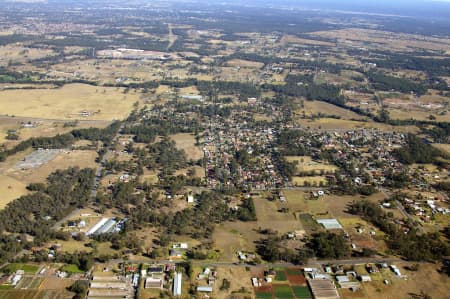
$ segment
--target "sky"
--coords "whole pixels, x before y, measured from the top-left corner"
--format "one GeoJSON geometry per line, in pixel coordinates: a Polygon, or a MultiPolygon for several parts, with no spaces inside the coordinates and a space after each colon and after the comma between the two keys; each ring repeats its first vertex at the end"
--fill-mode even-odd
{"type": "Polygon", "coordinates": [[[398,15],[432,19],[433,18],[450,20],[450,0],[248,0],[249,2],[258,3],[286,4],[299,7],[312,8],[317,8],[325,10],[335,10],[385,14],[398,15]]]}

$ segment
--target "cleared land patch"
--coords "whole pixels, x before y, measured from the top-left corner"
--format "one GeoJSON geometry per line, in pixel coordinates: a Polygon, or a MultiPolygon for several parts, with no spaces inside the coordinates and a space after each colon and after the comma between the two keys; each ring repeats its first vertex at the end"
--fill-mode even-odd
{"type": "Polygon", "coordinates": [[[304,108],[297,109],[296,113],[302,115],[304,110],[306,116],[316,115],[320,113],[328,115],[334,115],[340,117],[344,119],[363,119],[364,117],[354,112],[347,109],[342,108],[335,105],[320,101],[304,101],[304,108]]]}
{"type": "Polygon", "coordinates": [[[46,162],[39,167],[30,169],[23,170],[19,170],[15,168],[10,169],[6,170],[8,175],[21,181],[26,183],[37,182],[44,182],[48,176],[53,172],[58,169],[66,169],[70,167],[90,168],[94,168],[96,165],[95,160],[98,155],[95,151],[89,150],[74,150],[72,151],[64,151],[59,154],[50,161],[46,162]]]}
{"type": "Polygon", "coordinates": [[[172,140],[174,140],[178,149],[183,150],[184,150],[188,159],[198,160],[199,159],[203,158],[203,153],[200,147],[196,146],[195,145],[195,137],[192,135],[188,133],[181,133],[179,134],[175,134],[170,136],[172,140]]]}
{"type": "Polygon", "coordinates": [[[233,59],[231,60],[230,60],[226,63],[228,66],[237,67],[256,68],[262,68],[264,65],[264,63],[246,60],[237,59],[233,59]]]}
{"type": "Polygon", "coordinates": [[[271,229],[279,231],[281,233],[286,233],[291,231],[300,230],[302,229],[300,222],[296,220],[292,212],[296,211],[294,210],[295,204],[289,202],[289,197],[287,203],[281,203],[278,201],[269,201],[265,199],[260,198],[254,200],[256,211],[257,219],[258,226],[264,229],[271,229]],[[282,213],[278,211],[282,208],[288,208],[290,209],[289,213],[282,213]]]}
{"type": "Polygon", "coordinates": [[[18,198],[23,195],[27,194],[28,192],[26,188],[26,184],[16,179],[0,174],[0,195],[1,193],[0,202],[0,209],[2,209],[10,202],[18,198]]]}
{"type": "Polygon", "coordinates": [[[298,164],[297,165],[297,174],[306,172],[309,173],[319,174],[320,173],[327,173],[334,172],[337,168],[336,166],[332,165],[319,161],[312,160],[312,157],[308,156],[287,156],[286,159],[290,162],[294,162],[295,160],[298,164]]]}
{"type": "Polygon", "coordinates": [[[5,114],[11,115],[42,118],[49,119],[84,119],[107,120],[122,119],[127,116],[132,109],[135,102],[139,100],[139,94],[136,92],[123,93],[123,89],[119,88],[105,87],[97,87],[84,84],[69,84],[57,89],[35,90],[10,90],[0,91],[0,111],[5,114]],[[83,112],[86,112],[83,117],[83,112]]]}

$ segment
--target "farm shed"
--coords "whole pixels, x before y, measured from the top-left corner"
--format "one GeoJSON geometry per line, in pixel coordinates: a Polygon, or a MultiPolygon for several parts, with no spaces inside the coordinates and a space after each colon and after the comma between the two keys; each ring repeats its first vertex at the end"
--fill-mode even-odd
{"type": "Polygon", "coordinates": [[[325,229],[342,229],[342,227],[340,223],[339,223],[337,219],[318,219],[317,222],[325,227],[325,229]]]}
{"type": "Polygon", "coordinates": [[[308,280],[308,283],[315,299],[340,299],[340,297],[335,285],[334,284],[330,279],[311,279],[313,280],[308,280]]]}

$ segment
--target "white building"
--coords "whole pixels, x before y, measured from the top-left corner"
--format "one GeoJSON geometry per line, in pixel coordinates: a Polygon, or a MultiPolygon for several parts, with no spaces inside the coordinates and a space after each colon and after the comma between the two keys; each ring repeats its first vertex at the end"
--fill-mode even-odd
{"type": "Polygon", "coordinates": [[[173,286],[173,295],[176,296],[180,296],[182,291],[182,273],[176,272],[175,274],[173,286]]]}

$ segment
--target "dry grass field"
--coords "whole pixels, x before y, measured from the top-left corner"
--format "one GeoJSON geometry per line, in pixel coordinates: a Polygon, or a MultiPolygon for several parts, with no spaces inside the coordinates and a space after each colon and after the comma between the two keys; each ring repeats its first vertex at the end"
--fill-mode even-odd
{"type": "Polygon", "coordinates": [[[189,87],[180,88],[179,90],[179,94],[182,95],[198,95],[199,93],[199,91],[197,87],[195,86],[187,86],[189,87]]]}
{"type": "Polygon", "coordinates": [[[81,251],[92,252],[92,248],[84,245],[87,243],[74,240],[65,241],[59,240],[53,242],[55,245],[56,243],[61,245],[61,251],[64,252],[73,253],[77,251],[81,251]]]}
{"type": "Polygon", "coordinates": [[[384,240],[384,233],[379,230],[374,226],[358,217],[350,217],[344,218],[340,217],[339,222],[350,236],[352,244],[356,244],[356,248],[370,248],[375,250],[380,253],[385,253],[388,248],[384,240]],[[371,232],[375,232],[375,235],[371,235],[371,232]]]}
{"type": "Polygon", "coordinates": [[[323,200],[327,202],[331,213],[334,217],[341,218],[339,217],[348,218],[360,218],[350,214],[346,212],[348,205],[355,201],[359,200],[364,199],[374,202],[378,202],[386,198],[381,192],[370,195],[369,197],[345,195],[347,196],[331,195],[326,195],[323,200]]]}
{"type": "Polygon", "coordinates": [[[23,117],[18,117],[0,116],[0,144],[6,145],[7,147],[11,147],[24,140],[34,137],[49,137],[69,132],[74,129],[88,128],[92,127],[103,128],[110,124],[110,121],[82,120],[77,123],[75,127],[68,126],[64,127],[64,121],[43,120],[39,119],[23,117]],[[6,138],[8,130],[14,130],[19,137],[19,140],[7,140],[6,138]],[[36,125],[31,128],[25,128],[21,126],[25,123],[31,123],[36,125]]]}
{"type": "Polygon", "coordinates": [[[252,290],[251,281],[251,272],[246,270],[244,267],[219,267],[215,270],[217,270],[218,281],[214,286],[214,290],[215,298],[222,299],[229,298],[235,292],[237,292],[243,288],[247,290],[252,290]],[[222,279],[226,279],[230,282],[230,286],[229,290],[220,290],[220,286],[222,285],[222,279]]]}
{"type": "Polygon", "coordinates": [[[393,119],[405,120],[405,119],[428,120],[429,120],[430,115],[434,116],[436,121],[441,122],[449,122],[450,120],[450,114],[441,115],[437,112],[439,111],[429,111],[421,109],[407,108],[399,109],[401,108],[392,108],[386,110],[389,111],[390,117],[393,119]]]}
{"type": "Polygon", "coordinates": [[[448,154],[449,156],[450,154],[450,144],[439,144],[435,143],[434,145],[433,143],[433,146],[448,154]]]}
{"type": "Polygon", "coordinates": [[[73,298],[74,294],[64,289],[60,289],[56,290],[0,290],[0,299],[69,299],[73,298]]]}
{"type": "Polygon", "coordinates": [[[285,157],[287,161],[292,162],[297,161],[297,173],[304,172],[314,172],[317,174],[321,172],[334,172],[337,168],[336,166],[328,164],[329,163],[323,163],[319,161],[313,161],[311,157],[309,156],[289,156],[285,157]]]}
{"type": "Polygon", "coordinates": [[[293,178],[292,176],[292,181],[295,186],[306,186],[310,185],[315,186],[321,186],[319,185],[325,186],[329,183],[328,182],[325,177],[321,176],[304,176],[302,177],[298,176],[294,176],[293,178]]]}
{"type": "Polygon", "coordinates": [[[220,70],[221,71],[219,76],[218,77],[219,80],[228,81],[253,82],[257,82],[259,71],[258,69],[254,68],[239,68],[239,69],[235,67],[221,67],[220,70]]]}
{"type": "Polygon", "coordinates": [[[280,43],[283,45],[291,44],[306,45],[310,45],[327,46],[332,47],[336,45],[334,43],[316,40],[310,39],[301,38],[296,36],[290,35],[284,35],[281,39],[280,43]]]}
{"type": "Polygon", "coordinates": [[[8,203],[17,198],[28,193],[26,188],[26,184],[23,182],[8,176],[0,174],[0,195],[1,193],[0,202],[0,209],[3,209],[8,203]]]}
{"type": "Polygon", "coordinates": [[[20,45],[8,44],[10,45],[0,46],[0,66],[6,66],[9,61],[15,63],[23,63],[30,60],[41,58],[54,54],[53,50],[48,49],[28,48],[20,45]]]}
{"type": "Polygon", "coordinates": [[[328,115],[333,115],[341,117],[343,119],[364,119],[364,117],[358,114],[347,109],[342,108],[335,105],[320,101],[304,101],[304,108],[299,108],[296,112],[297,115],[303,115],[303,110],[306,116],[316,115],[316,114],[320,113],[328,115]]]}
{"type": "Polygon", "coordinates": [[[274,201],[269,201],[263,198],[259,198],[254,200],[255,204],[258,226],[264,228],[276,230],[283,234],[292,231],[302,229],[302,227],[299,221],[295,219],[293,212],[295,212],[295,199],[292,203],[288,198],[288,203],[282,203],[278,200],[274,201]],[[282,213],[278,211],[282,208],[289,208],[291,212],[287,213],[282,213]]]}
{"type": "Polygon", "coordinates": [[[449,298],[448,293],[448,287],[450,284],[450,277],[438,273],[439,265],[431,264],[420,264],[418,271],[414,272],[404,269],[405,263],[396,264],[398,265],[402,273],[407,275],[407,279],[395,277],[388,269],[386,272],[382,271],[382,277],[391,283],[388,285],[384,284],[382,280],[378,280],[362,284],[363,288],[361,291],[354,293],[348,291],[339,290],[344,299],[357,298],[370,299],[381,298],[385,299],[414,298],[425,298],[419,295],[422,291],[427,294],[432,298],[449,298]]]}
{"type": "Polygon", "coordinates": [[[38,90],[10,90],[0,91],[0,110],[4,114],[27,117],[34,117],[42,119],[71,120],[79,119],[100,120],[107,120],[122,119],[127,116],[132,109],[135,102],[139,100],[139,93],[132,91],[126,94],[123,93],[123,89],[118,88],[98,87],[82,84],[70,84],[58,89],[38,90]],[[87,111],[90,115],[86,117],[81,116],[81,111],[87,111]]]}
{"type": "Polygon", "coordinates": [[[24,170],[18,170],[12,167],[6,170],[5,174],[24,183],[44,182],[50,173],[51,173],[58,169],[66,169],[70,167],[76,167],[85,168],[89,167],[94,168],[96,167],[95,158],[97,157],[97,153],[95,151],[87,150],[75,150],[73,151],[63,152],[59,154],[52,160],[37,168],[24,170]]]}
{"type": "Polygon", "coordinates": [[[61,64],[54,65],[49,73],[49,75],[56,77],[61,76],[72,78],[74,78],[74,73],[77,78],[99,81],[102,83],[115,83],[115,80],[119,78],[126,78],[125,82],[130,82],[147,81],[161,79],[165,74],[164,68],[162,68],[160,63],[156,61],[146,61],[141,63],[131,60],[105,59],[103,60],[78,60],[61,64]]]}
{"type": "Polygon", "coordinates": [[[147,182],[151,184],[154,184],[158,182],[158,172],[153,170],[144,169],[144,174],[141,176],[139,177],[141,178],[143,182],[147,182]]]}
{"type": "Polygon", "coordinates": [[[263,67],[265,63],[252,61],[247,60],[237,59],[233,59],[228,61],[227,61],[226,65],[232,67],[252,68],[256,68],[259,69],[263,67]]]}
{"type": "Polygon", "coordinates": [[[219,261],[238,261],[236,253],[238,251],[242,251],[255,252],[255,241],[261,239],[257,232],[258,226],[256,222],[225,222],[215,227],[215,229],[212,238],[214,242],[214,248],[219,249],[219,261]]]}
{"type": "Polygon", "coordinates": [[[295,213],[308,213],[312,215],[331,215],[329,207],[329,202],[323,199],[313,200],[309,200],[310,196],[308,192],[297,190],[282,190],[287,199],[287,205],[290,210],[290,212],[295,213]]]}
{"type": "Polygon", "coordinates": [[[64,289],[69,286],[73,284],[73,280],[69,279],[54,278],[49,277],[45,279],[44,280],[40,287],[42,289],[64,289]]]}
{"type": "Polygon", "coordinates": [[[194,166],[192,167],[186,168],[178,170],[175,173],[175,175],[183,175],[188,176],[188,172],[191,170],[195,171],[194,172],[194,177],[203,178],[205,177],[205,171],[203,167],[198,166],[194,166]]]}
{"type": "Polygon", "coordinates": [[[311,128],[334,131],[335,130],[342,130],[363,129],[361,128],[369,129],[374,128],[382,130],[390,131],[411,132],[417,132],[418,128],[414,126],[396,126],[396,127],[380,123],[376,123],[371,121],[357,121],[340,119],[328,118],[322,118],[315,120],[311,120],[301,119],[297,120],[297,123],[302,126],[311,128]]]}
{"type": "Polygon", "coordinates": [[[317,73],[314,78],[314,82],[317,84],[324,84],[339,85],[358,86],[361,84],[360,83],[350,78],[348,75],[346,76],[342,74],[321,73],[320,73],[317,73]]]}
{"type": "Polygon", "coordinates": [[[377,46],[375,47],[381,47],[385,49],[395,50],[393,51],[420,49],[442,51],[447,51],[450,46],[450,39],[442,38],[429,37],[417,35],[397,33],[375,30],[353,28],[337,30],[332,30],[312,33],[314,36],[325,37],[333,39],[338,38],[338,43],[350,43],[367,47],[369,43],[377,46]]]}
{"type": "Polygon", "coordinates": [[[376,193],[368,197],[356,196],[349,196],[327,195],[321,196],[318,200],[310,199],[311,197],[310,193],[306,191],[285,189],[283,192],[287,199],[287,206],[290,208],[291,212],[295,212],[308,213],[312,215],[326,215],[330,217],[343,218],[352,218],[359,219],[359,217],[350,214],[346,212],[349,204],[355,200],[358,200],[363,198],[370,201],[377,202],[385,198],[382,193],[376,193]]]}
{"type": "Polygon", "coordinates": [[[171,139],[175,141],[176,145],[179,150],[184,150],[188,159],[198,160],[199,159],[203,158],[203,153],[201,148],[197,146],[195,146],[195,138],[192,134],[186,133],[178,133],[180,134],[175,134],[170,136],[171,139]]]}

